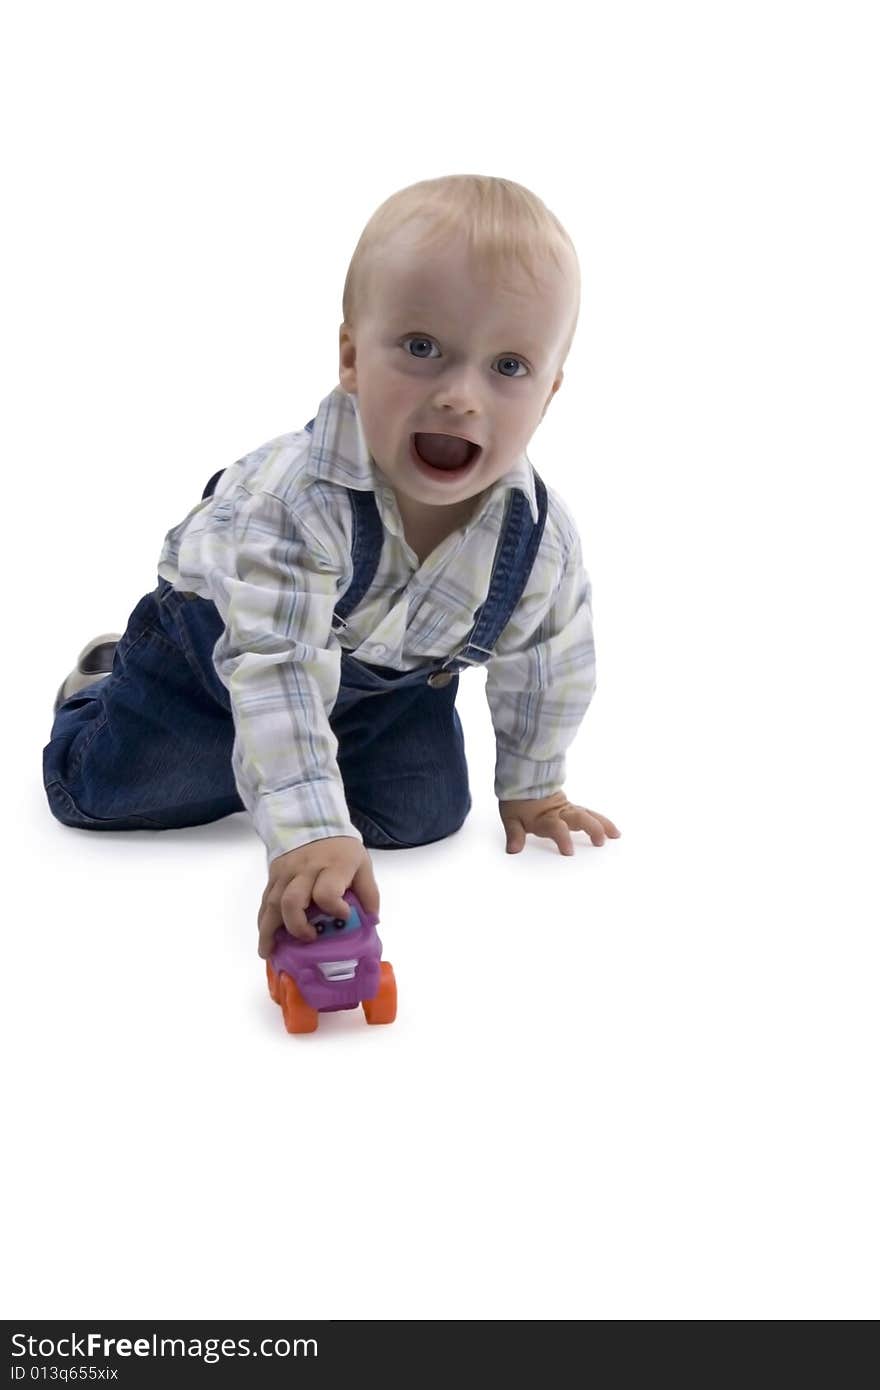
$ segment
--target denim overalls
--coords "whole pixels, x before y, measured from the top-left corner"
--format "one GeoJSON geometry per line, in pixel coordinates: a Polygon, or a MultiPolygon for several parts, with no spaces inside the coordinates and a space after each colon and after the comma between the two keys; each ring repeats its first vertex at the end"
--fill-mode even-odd
{"type": "MultiPolygon", "coordinates": [[[[160,576],[157,588],[139,601],[115,650],[112,674],[71,696],[58,710],[43,756],[43,780],[52,814],[65,825],[94,830],[166,829],[206,823],[245,809],[236,789],[231,762],[235,734],[229,694],[216,673],[211,656],[224,624],[213,601],[177,590],[160,576]]],[[[535,471],[539,521],[533,523],[527,499],[518,488],[510,491],[488,593],[465,644],[449,657],[405,672],[367,664],[342,651],[340,688],[329,722],[338,742],[337,759],[351,819],[368,847],[394,849],[433,842],[459,830],[471,806],[462,729],[455,705],[460,670],[488,660],[525,587],[543,531],[547,509],[547,489],[535,471]]],[[[380,557],[384,530],[373,493],[351,488],[353,581],[336,606],[332,626],[342,642],[347,617],[368,592],[380,557]]],[[[212,496],[222,470],[207,483],[202,497],[212,496]]]]}

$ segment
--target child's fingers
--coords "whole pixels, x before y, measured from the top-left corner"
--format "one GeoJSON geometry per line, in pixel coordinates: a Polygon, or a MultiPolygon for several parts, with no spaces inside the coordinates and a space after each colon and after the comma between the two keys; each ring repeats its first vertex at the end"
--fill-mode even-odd
{"type": "Polygon", "coordinates": [[[573,807],[569,812],[563,813],[567,823],[573,830],[581,829],[588,835],[595,846],[600,846],[604,844],[607,836],[613,838],[619,837],[620,833],[616,826],[607,818],[586,808],[573,807]]]}
{"type": "Polygon", "coordinates": [[[276,931],[283,923],[279,907],[265,904],[258,915],[258,956],[264,959],[268,958],[272,948],[276,931]]]}
{"type": "Polygon", "coordinates": [[[505,821],[506,841],[506,853],[519,853],[524,847],[526,839],[526,831],[520,819],[512,818],[505,821]]]}
{"type": "Polygon", "coordinates": [[[551,824],[549,828],[539,833],[554,840],[562,854],[567,856],[574,854],[574,847],[569,829],[565,822],[560,818],[556,818],[551,824]]]}
{"type": "MultiPolygon", "coordinates": [[[[613,838],[619,837],[621,833],[614,823],[607,817],[588,808],[578,808],[588,817],[598,824],[604,833],[613,838]]],[[[588,826],[582,826],[590,833],[592,839],[592,832],[588,826]]]]}
{"type": "Polygon", "coordinates": [[[595,846],[600,846],[605,843],[606,835],[603,824],[595,814],[580,808],[568,816],[567,821],[571,828],[583,830],[589,837],[595,846]]]}
{"type": "Polygon", "coordinates": [[[283,923],[290,934],[301,940],[313,940],[317,934],[313,925],[307,920],[306,910],[312,898],[313,890],[314,874],[302,872],[292,878],[283,891],[280,906],[283,923]]]}
{"type": "Polygon", "coordinates": [[[318,873],[312,888],[312,901],[325,912],[347,920],[351,910],[350,904],[344,899],[343,894],[348,886],[347,874],[337,869],[325,868],[318,873]]]}
{"type": "Polygon", "coordinates": [[[356,895],[367,912],[378,915],[380,908],[380,895],[373,872],[372,865],[369,860],[365,860],[360,866],[354,876],[351,885],[356,895]]]}

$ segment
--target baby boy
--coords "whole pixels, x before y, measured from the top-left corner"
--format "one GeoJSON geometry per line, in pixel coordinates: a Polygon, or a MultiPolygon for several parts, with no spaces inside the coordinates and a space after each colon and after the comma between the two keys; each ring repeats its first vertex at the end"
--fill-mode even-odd
{"type": "Polygon", "coordinates": [[[574,852],[572,832],[585,831],[595,846],[621,833],[607,817],[568,800],[564,759],[596,688],[589,585],[573,517],[527,459],[526,447],[560,385],[579,310],[580,282],[576,253],[562,225],[533,193],[508,179],[460,175],[419,182],[393,195],[373,214],[358,242],[344,286],[338,382],[305,428],[270,441],[211,478],[201,502],[164,539],[156,590],[140,599],[123,634],[93,638],[59,692],[50,742],[44,750],[44,781],[51,810],[62,823],[90,829],[167,828],[206,822],[246,808],[267,850],[268,878],[258,915],[258,952],[267,958],[279,926],[304,939],[315,935],[305,913],[310,901],[345,918],[344,892],[351,886],[370,912],[380,908],[369,848],[404,848],[432,842],[458,831],[471,806],[462,730],[454,704],[460,671],[482,664],[496,741],[495,790],[509,853],[521,851],[528,834],[549,837],[566,856],[574,852]]]}

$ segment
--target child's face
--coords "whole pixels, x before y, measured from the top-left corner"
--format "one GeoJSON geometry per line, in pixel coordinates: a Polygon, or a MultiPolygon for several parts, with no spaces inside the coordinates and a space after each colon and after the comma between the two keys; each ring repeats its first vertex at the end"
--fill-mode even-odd
{"type": "Polygon", "coordinates": [[[564,375],[558,364],[572,321],[576,293],[569,278],[550,265],[538,290],[523,273],[511,286],[475,280],[464,248],[457,245],[420,254],[401,237],[372,268],[368,299],[356,329],[344,323],[340,330],[340,385],[356,397],[363,431],[377,467],[413,509],[461,503],[479,494],[508,471],[524,451],[564,375]],[[412,460],[410,440],[415,432],[458,434],[481,444],[481,454],[461,475],[429,476],[412,460]]]}

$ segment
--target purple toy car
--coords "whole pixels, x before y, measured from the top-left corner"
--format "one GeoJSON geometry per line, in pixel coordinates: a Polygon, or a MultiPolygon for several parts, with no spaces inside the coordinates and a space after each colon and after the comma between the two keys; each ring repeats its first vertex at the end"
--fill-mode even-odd
{"type": "Polygon", "coordinates": [[[286,1028],[291,1033],[312,1032],[318,1027],[318,1013],[354,1008],[362,1004],[368,1024],[391,1023],[396,1017],[396,982],[391,964],[381,959],[382,946],[376,930],[377,915],[367,911],[350,888],[343,895],[351,909],[347,919],[335,917],[311,902],[305,915],[319,934],[314,940],[302,941],[295,938],[282,926],[276,931],[272,952],[267,962],[267,976],[270,995],[281,1007],[286,1028]]]}

